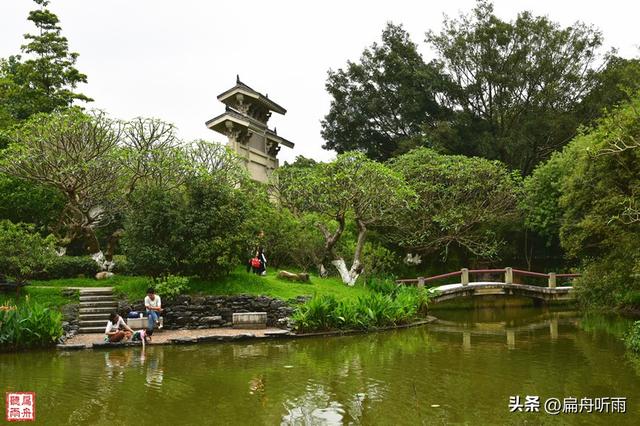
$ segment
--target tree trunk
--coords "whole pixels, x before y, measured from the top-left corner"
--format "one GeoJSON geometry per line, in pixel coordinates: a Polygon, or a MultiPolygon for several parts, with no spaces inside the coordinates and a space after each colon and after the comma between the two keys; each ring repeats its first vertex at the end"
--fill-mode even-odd
{"type": "Polygon", "coordinates": [[[343,282],[349,286],[354,286],[357,279],[363,271],[363,266],[361,260],[362,253],[366,239],[367,227],[361,220],[356,220],[358,230],[358,234],[356,246],[354,254],[353,262],[350,269],[348,269],[344,260],[342,257],[335,257],[331,262],[338,271],[343,282]]]}
{"type": "Polygon", "coordinates": [[[345,262],[343,258],[339,258],[332,261],[331,263],[335,266],[339,273],[343,282],[349,286],[354,286],[358,277],[359,277],[360,273],[352,267],[350,270],[347,267],[345,262]]]}
{"type": "Polygon", "coordinates": [[[325,278],[328,276],[328,271],[325,267],[323,263],[321,263],[318,265],[318,269],[320,276],[320,277],[325,278]]]}

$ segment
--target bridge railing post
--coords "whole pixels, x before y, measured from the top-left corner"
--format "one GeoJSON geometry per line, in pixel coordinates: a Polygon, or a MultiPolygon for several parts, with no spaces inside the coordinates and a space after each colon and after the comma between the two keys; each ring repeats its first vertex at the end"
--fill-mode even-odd
{"type": "Polygon", "coordinates": [[[506,267],[505,270],[505,284],[513,284],[513,271],[511,267],[506,267]]]}
{"type": "Polygon", "coordinates": [[[461,283],[464,287],[465,286],[469,284],[469,272],[468,268],[462,268],[461,271],[461,283]]]}
{"type": "Polygon", "coordinates": [[[548,275],[548,287],[551,288],[556,288],[557,281],[556,278],[556,273],[554,272],[550,272],[548,275]]]}
{"type": "Polygon", "coordinates": [[[417,286],[419,288],[424,288],[425,284],[425,278],[423,277],[418,277],[418,281],[417,286]]]}

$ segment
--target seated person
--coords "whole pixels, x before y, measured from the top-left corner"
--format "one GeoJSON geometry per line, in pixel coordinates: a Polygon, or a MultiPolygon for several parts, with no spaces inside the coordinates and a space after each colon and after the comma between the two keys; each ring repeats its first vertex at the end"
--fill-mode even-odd
{"type": "Polygon", "coordinates": [[[133,331],[125,322],[115,311],[110,314],[109,320],[105,329],[105,338],[110,342],[119,342],[125,339],[129,339],[133,335],[133,331]]]}
{"type": "Polygon", "coordinates": [[[159,318],[162,310],[161,305],[161,300],[160,296],[156,295],[154,288],[149,288],[147,291],[147,295],[144,300],[144,302],[146,309],[146,313],[148,317],[147,331],[152,331],[155,325],[159,325],[159,318]]]}

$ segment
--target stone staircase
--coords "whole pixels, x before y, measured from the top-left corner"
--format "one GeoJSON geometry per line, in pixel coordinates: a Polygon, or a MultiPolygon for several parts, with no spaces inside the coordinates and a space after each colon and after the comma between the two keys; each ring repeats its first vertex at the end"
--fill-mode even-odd
{"type": "Polygon", "coordinates": [[[103,333],[109,318],[109,314],[117,309],[117,302],[113,294],[113,289],[110,287],[102,288],[86,288],[80,289],[79,327],[79,333],[103,333]]]}

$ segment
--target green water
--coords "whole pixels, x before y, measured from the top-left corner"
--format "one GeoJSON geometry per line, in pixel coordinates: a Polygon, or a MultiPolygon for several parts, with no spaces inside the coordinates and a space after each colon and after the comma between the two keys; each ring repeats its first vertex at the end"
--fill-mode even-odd
{"type": "Polygon", "coordinates": [[[141,349],[95,350],[68,353],[51,351],[0,355],[0,390],[35,391],[37,423],[78,425],[287,424],[598,424],[619,425],[640,423],[640,362],[626,354],[619,336],[630,322],[597,316],[581,317],[575,312],[551,312],[538,308],[511,308],[464,311],[437,311],[442,323],[404,330],[356,336],[263,341],[252,343],[151,347],[143,354],[141,349]],[[509,413],[509,396],[539,395],[543,403],[548,397],[627,397],[627,414],[567,414],[555,416],[544,413],[509,413]]]}

